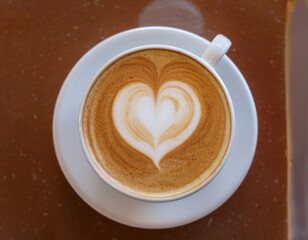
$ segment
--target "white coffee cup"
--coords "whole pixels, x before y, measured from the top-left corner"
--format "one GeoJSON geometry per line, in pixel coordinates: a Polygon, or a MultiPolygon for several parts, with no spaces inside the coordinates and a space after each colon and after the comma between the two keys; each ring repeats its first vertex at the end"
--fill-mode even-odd
{"type": "Polygon", "coordinates": [[[221,170],[225,163],[231,150],[234,137],[235,127],[235,123],[234,110],[231,98],[227,89],[221,78],[215,70],[216,66],[229,49],[231,45],[231,41],[223,35],[219,34],[213,40],[205,51],[202,56],[197,56],[185,50],[176,47],[165,45],[146,45],[130,49],[123,52],[111,59],[99,69],[88,85],[88,86],[84,93],[81,103],[79,113],[79,135],[83,151],[90,165],[101,179],[114,189],[130,197],[140,200],[154,202],[163,202],[177,200],[188,196],[200,190],[213,180],[221,170]],[[196,60],[212,73],[222,88],[228,101],[231,117],[231,135],[228,148],[221,163],[214,173],[201,184],[189,191],[170,197],[148,197],[137,195],[126,190],[113,183],[109,178],[105,176],[101,169],[100,170],[92,160],[88,151],[86,145],[82,129],[82,118],[85,101],[93,84],[102,71],[112,63],[118,60],[123,56],[138,51],[145,49],[165,49],[179,52],[196,60]]]}

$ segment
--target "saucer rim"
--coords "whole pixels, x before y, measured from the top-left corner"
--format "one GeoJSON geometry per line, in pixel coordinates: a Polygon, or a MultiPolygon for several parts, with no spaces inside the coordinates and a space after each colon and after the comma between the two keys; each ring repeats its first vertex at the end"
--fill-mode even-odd
{"type": "MultiPolygon", "coordinates": [[[[168,27],[159,27],[156,26],[152,27],[143,27],[131,29],[114,35],[97,44],[79,59],[67,76],[59,92],[54,109],[53,122],[53,140],[55,148],[56,156],[62,171],[69,183],[81,198],[90,206],[98,212],[108,218],[126,225],[140,228],[153,229],[160,229],[180,226],[197,220],[209,214],[210,212],[189,218],[184,218],[184,220],[175,221],[166,225],[165,223],[159,227],[158,225],[152,226],[133,223],[131,223],[126,220],[115,217],[108,212],[102,213],[93,201],[86,196],[80,188],[74,181],[68,171],[60,152],[59,142],[57,140],[58,136],[57,129],[59,122],[59,110],[65,91],[69,86],[71,77],[79,66],[88,60],[89,56],[104,44],[127,34],[134,34],[135,32],[156,30],[163,31],[171,31],[183,34],[189,35],[194,38],[196,38],[208,44],[209,41],[193,33],[180,29],[168,27]]],[[[219,203],[213,208],[211,212],[214,211],[232,196],[245,178],[250,168],[256,148],[258,135],[258,125],[256,107],[249,87],[243,76],[234,63],[226,55],[225,60],[237,73],[237,75],[244,81],[241,81],[249,94],[249,103],[252,110],[252,119],[254,128],[251,135],[254,141],[252,143],[252,152],[250,152],[251,158],[249,166],[246,172],[238,182],[234,190],[221,204],[219,203]]],[[[159,205],[163,203],[155,203],[159,205]]],[[[235,127],[235,132],[238,130],[235,127]]]]}

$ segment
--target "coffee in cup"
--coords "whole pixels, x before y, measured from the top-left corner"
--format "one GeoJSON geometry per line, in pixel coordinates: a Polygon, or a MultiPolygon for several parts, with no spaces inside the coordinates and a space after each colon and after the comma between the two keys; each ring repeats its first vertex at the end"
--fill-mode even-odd
{"type": "Polygon", "coordinates": [[[232,132],[232,105],[227,93],[222,84],[212,72],[201,62],[189,55],[173,49],[156,47],[139,49],[122,55],[111,62],[101,71],[92,83],[85,95],[81,110],[80,121],[81,134],[84,141],[84,148],[87,152],[91,162],[108,183],[132,195],[143,198],[166,199],[182,195],[195,189],[213,177],[224,161],[231,142],[232,132]]]}

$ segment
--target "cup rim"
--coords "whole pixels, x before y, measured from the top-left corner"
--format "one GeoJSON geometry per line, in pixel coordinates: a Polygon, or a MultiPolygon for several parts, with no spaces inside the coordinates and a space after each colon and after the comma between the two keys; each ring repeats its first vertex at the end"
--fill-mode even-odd
{"type": "Polygon", "coordinates": [[[79,137],[81,144],[83,152],[88,162],[97,175],[106,183],[114,189],[123,194],[132,198],[139,200],[150,202],[166,202],[178,200],[184,198],[193,194],[197,192],[208,185],[218,174],[224,166],[230,153],[233,143],[234,139],[235,127],[235,119],[233,103],[227,88],[215,69],[200,56],[194,54],[186,50],[173,46],[166,45],[160,44],[149,44],[131,48],[116,55],[110,59],[104,64],[99,68],[90,81],[84,91],[79,109],[78,116],[78,123],[79,137]],[[220,164],[208,178],[204,181],[195,187],[185,192],[175,195],[168,197],[151,197],[139,195],[128,191],[114,183],[107,177],[98,168],[92,160],[85,143],[84,136],[82,129],[82,120],[84,105],[88,95],[91,89],[97,78],[101,73],[105,69],[114,62],[120,58],[131,53],[140,51],[147,49],[161,49],[170,50],[181,53],[195,60],[207,68],[216,79],[219,84],[222,88],[226,97],[229,107],[231,119],[231,133],[228,147],[222,160],[220,164]]]}

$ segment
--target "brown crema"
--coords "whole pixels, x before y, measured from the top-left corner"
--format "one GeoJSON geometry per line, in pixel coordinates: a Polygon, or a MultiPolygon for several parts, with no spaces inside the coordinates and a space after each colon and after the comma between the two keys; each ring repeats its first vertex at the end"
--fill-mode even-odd
{"type": "Polygon", "coordinates": [[[222,88],[214,76],[201,64],[192,58],[181,53],[170,50],[160,49],[147,49],[128,54],[113,62],[97,77],[86,98],[82,116],[82,130],[87,149],[93,162],[110,181],[129,192],[142,196],[151,197],[171,197],[189,191],[202,183],[212,175],[222,162],[230,142],[231,132],[231,116],[228,101],[222,88]],[[156,96],[161,86],[170,81],[182,82],[189,86],[197,95],[201,108],[201,115],[199,123],[191,135],[181,144],[162,157],[158,169],[150,158],[127,143],[117,130],[112,115],[113,104],[118,92],[128,84],[137,83],[147,84],[156,96]]]}

